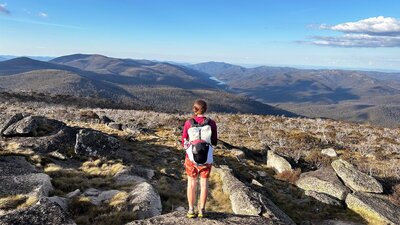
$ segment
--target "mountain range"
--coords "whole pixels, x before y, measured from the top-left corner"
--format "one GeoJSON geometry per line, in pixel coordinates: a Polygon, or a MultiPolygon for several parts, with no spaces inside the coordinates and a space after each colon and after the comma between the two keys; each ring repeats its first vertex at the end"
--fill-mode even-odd
{"type": "Polygon", "coordinates": [[[301,115],[312,117],[325,117],[357,122],[369,122],[377,125],[390,126],[398,126],[400,115],[400,73],[389,73],[366,71],[340,70],[322,70],[300,69],[285,67],[274,67],[262,66],[254,68],[248,68],[220,62],[208,62],[189,66],[192,68],[209,74],[222,82],[232,91],[246,95],[264,103],[273,105],[301,115]]]}
{"type": "Polygon", "coordinates": [[[293,116],[294,114],[224,90],[217,82],[210,79],[208,74],[186,67],[167,63],[144,60],[120,59],[97,55],[76,54],[61,57],[45,62],[23,57],[0,62],[0,88],[13,92],[30,92],[63,95],[70,95],[85,98],[89,97],[113,101],[119,104],[121,108],[150,109],[168,112],[190,112],[192,102],[198,98],[203,98],[210,102],[212,112],[236,112],[293,116]]]}
{"type": "Polygon", "coordinates": [[[55,58],[47,62],[36,60],[26,57],[15,58],[0,62],[0,91],[6,92],[41,93],[72,96],[84,99],[86,98],[102,102],[111,101],[110,105],[136,109],[150,109],[168,112],[189,112],[193,101],[198,98],[203,98],[210,102],[212,111],[233,113],[240,112],[244,113],[315,117],[323,117],[356,122],[368,122],[373,124],[392,127],[400,125],[400,74],[368,71],[342,70],[302,69],[286,67],[276,67],[262,66],[251,68],[220,62],[210,62],[186,65],[146,60],[122,59],[93,54],[75,54],[55,58]]]}

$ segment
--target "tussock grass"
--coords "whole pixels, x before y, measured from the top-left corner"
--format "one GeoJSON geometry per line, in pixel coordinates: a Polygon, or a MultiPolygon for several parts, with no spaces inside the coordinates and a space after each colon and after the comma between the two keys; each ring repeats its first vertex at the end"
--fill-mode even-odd
{"type": "Polygon", "coordinates": [[[96,206],[91,203],[89,198],[83,197],[73,198],[69,206],[69,211],[73,217],[75,222],[79,225],[90,225],[94,224],[99,225],[120,224],[124,224],[134,220],[137,218],[135,213],[129,211],[118,203],[127,197],[127,193],[121,193],[117,196],[116,194],[111,202],[117,203],[112,205],[108,204],[103,204],[99,206],[96,206]]]}
{"type": "Polygon", "coordinates": [[[3,143],[3,149],[0,148],[0,155],[33,155],[34,153],[35,152],[31,149],[27,148],[23,148],[20,143],[14,142],[15,141],[11,141],[3,143]]]}
{"type": "Polygon", "coordinates": [[[289,171],[283,171],[282,173],[278,173],[273,177],[276,179],[288,182],[294,185],[299,178],[301,173],[301,169],[300,168],[296,168],[296,169],[289,171]]]}
{"type": "Polygon", "coordinates": [[[46,173],[50,173],[60,171],[63,169],[61,166],[51,163],[49,164],[47,164],[44,169],[45,174],[46,173]]]}
{"type": "Polygon", "coordinates": [[[113,207],[120,208],[124,206],[125,205],[128,198],[128,193],[124,191],[122,192],[120,192],[113,197],[109,202],[109,205],[113,207]]]}
{"type": "Polygon", "coordinates": [[[78,170],[72,169],[60,169],[62,170],[49,171],[45,172],[52,177],[52,181],[53,185],[56,189],[57,193],[59,194],[63,193],[64,194],[68,193],[77,189],[84,190],[90,187],[95,188],[100,188],[112,186],[114,182],[111,177],[101,177],[89,175],[84,172],[78,170]]]}
{"type": "Polygon", "coordinates": [[[210,179],[209,196],[209,200],[206,207],[208,211],[221,212],[233,213],[231,206],[231,202],[229,197],[228,194],[224,193],[222,189],[222,182],[220,177],[218,173],[214,172],[211,172],[210,179]]]}
{"type": "Polygon", "coordinates": [[[96,159],[98,160],[84,162],[80,168],[82,171],[90,175],[97,176],[112,176],[116,174],[126,168],[122,163],[113,161],[107,161],[100,159],[96,159]]]}
{"type": "Polygon", "coordinates": [[[26,208],[31,206],[35,204],[39,201],[39,198],[37,196],[33,195],[29,196],[25,202],[17,208],[26,208]]]}
{"type": "Polygon", "coordinates": [[[8,210],[15,209],[22,205],[26,202],[28,197],[24,195],[12,195],[14,196],[9,196],[0,198],[0,209],[4,210],[8,210]]]}

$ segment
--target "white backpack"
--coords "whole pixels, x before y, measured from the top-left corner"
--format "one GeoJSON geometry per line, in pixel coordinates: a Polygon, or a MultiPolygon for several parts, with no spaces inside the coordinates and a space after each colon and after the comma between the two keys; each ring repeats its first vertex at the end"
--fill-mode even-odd
{"type": "Polygon", "coordinates": [[[211,164],[213,163],[213,148],[211,144],[211,140],[212,132],[210,124],[209,126],[210,119],[206,117],[202,124],[198,124],[193,118],[189,120],[191,125],[191,126],[188,130],[189,140],[190,144],[186,151],[190,160],[196,164],[196,165],[211,164]]]}

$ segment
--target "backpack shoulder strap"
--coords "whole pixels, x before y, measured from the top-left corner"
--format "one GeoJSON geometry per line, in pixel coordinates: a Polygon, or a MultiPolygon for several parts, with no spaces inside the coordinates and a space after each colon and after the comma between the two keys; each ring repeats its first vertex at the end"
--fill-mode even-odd
{"type": "Polygon", "coordinates": [[[197,127],[199,125],[195,119],[194,118],[190,118],[189,120],[191,127],[197,127]]]}
{"type": "Polygon", "coordinates": [[[203,122],[202,126],[209,125],[209,124],[211,120],[210,118],[206,117],[203,122]]]}

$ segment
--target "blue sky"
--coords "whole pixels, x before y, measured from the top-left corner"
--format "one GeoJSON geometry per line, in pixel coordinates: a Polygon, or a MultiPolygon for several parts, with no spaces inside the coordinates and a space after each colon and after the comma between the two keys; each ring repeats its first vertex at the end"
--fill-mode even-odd
{"type": "Polygon", "coordinates": [[[123,0],[117,1],[103,0],[0,0],[0,55],[40,55],[57,56],[78,53],[96,53],[114,57],[139,58],[187,62],[222,61],[232,63],[274,65],[296,65],[400,70],[400,27],[400,1],[394,0],[367,1],[363,0],[310,1],[294,0],[281,1],[195,0],[123,0]]]}

